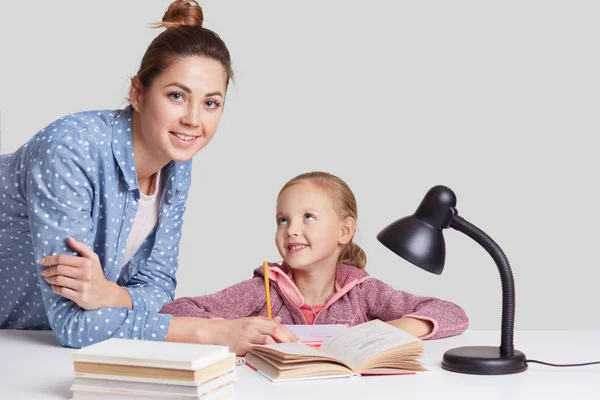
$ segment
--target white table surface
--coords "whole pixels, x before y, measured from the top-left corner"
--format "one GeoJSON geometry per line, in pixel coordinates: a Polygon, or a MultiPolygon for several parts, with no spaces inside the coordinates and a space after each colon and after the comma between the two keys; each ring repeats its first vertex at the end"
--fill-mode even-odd
{"type": "MultiPolygon", "coordinates": [[[[420,375],[333,379],[273,384],[246,366],[238,367],[238,377],[236,385],[236,399],[298,399],[307,400],[328,399],[445,399],[483,399],[487,400],[502,399],[559,399],[563,400],[600,399],[600,365],[568,368],[557,368],[531,363],[527,371],[518,374],[499,376],[478,376],[453,373],[441,369],[441,359],[444,352],[453,347],[469,345],[498,345],[500,338],[499,333],[494,331],[468,331],[459,336],[433,341],[425,341],[425,363],[432,372],[420,375]]],[[[70,349],[61,347],[50,331],[26,331],[0,330],[0,399],[68,399],[73,372],[70,349]]],[[[515,347],[531,359],[557,363],[574,363],[600,360],[600,331],[517,331],[515,335],[515,347]]]]}

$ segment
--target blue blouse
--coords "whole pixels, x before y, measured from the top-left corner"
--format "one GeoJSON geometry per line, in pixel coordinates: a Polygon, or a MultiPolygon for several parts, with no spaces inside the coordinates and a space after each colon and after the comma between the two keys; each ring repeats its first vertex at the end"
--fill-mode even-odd
{"type": "Polygon", "coordinates": [[[163,169],[164,187],[160,202],[159,221],[130,262],[122,266],[128,236],[134,221],[140,196],[133,154],[131,111],[130,107],[123,110],[81,112],[57,120],[39,132],[14,153],[0,156],[0,286],[0,328],[29,329],[52,329],[64,346],[81,347],[113,337],[164,341],[172,315],[158,314],[162,306],[174,298],[182,218],[185,209],[191,175],[191,162],[171,162],[163,169]],[[58,254],[77,254],[66,245],[68,235],[84,243],[98,254],[106,278],[124,287],[131,295],[133,308],[104,308],[86,311],[70,300],[55,294],[39,273],[44,267],[37,263],[43,256],[58,254]]]}

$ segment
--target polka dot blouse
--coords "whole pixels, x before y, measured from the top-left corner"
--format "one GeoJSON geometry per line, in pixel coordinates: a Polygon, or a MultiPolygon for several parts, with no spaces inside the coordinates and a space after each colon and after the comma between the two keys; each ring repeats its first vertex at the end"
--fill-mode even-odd
{"type": "Polygon", "coordinates": [[[174,298],[181,228],[191,176],[191,162],[171,162],[163,169],[164,187],[160,203],[158,223],[129,262],[123,266],[123,259],[128,238],[136,213],[140,195],[135,168],[132,141],[131,107],[122,110],[81,112],[57,120],[39,132],[14,153],[0,156],[0,328],[25,329],[52,329],[62,344],[71,347],[81,347],[113,337],[164,341],[172,316],[158,313],[162,306],[174,298]],[[66,242],[68,235],[84,243],[98,254],[107,279],[125,288],[131,296],[133,308],[104,308],[86,311],[70,300],[55,294],[39,273],[44,267],[36,262],[45,256],[59,254],[74,254],[66,242]]]}

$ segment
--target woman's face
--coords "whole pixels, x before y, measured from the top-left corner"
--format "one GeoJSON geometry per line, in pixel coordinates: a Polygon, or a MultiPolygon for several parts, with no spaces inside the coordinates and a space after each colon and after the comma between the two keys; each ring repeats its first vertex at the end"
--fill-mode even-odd
{"type": "Polygon", "coordinates": [[[222,114],[227,86],[227,77],[224,69],[218,61],[202,57],[190,56],[177,60],[168,68],[155,78],[149,87],[144,89],[135,77],[131,92],[131,103],[134,109],[134,146],[136,157],[140,156],[149,161],[164,165],[170,161],[187,161],[208,144],[214,135],[222,114]]]}

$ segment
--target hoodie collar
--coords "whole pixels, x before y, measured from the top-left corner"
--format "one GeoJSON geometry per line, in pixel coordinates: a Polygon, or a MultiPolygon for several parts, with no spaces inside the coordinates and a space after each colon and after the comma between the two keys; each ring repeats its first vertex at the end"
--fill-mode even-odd
{"type": "MultiPolygon", "coordinates": [[[[269,263],[269,280],[276,282],[279,288],[290,301],[298,308],[304,305],[305,301],[303,296],[300,292],[295,283],[290,268],[284,261],[280,263],[269,263]]],[[[344,264],[339,264],[336,269],[335,291],[326,302],[326,307],[357,285],[369,276],[363,271],[353,266],[349,266],[344,264]]],[[[254,276],[264,277],[264,270],[262,266],[254,269],[254,276]]]]}

